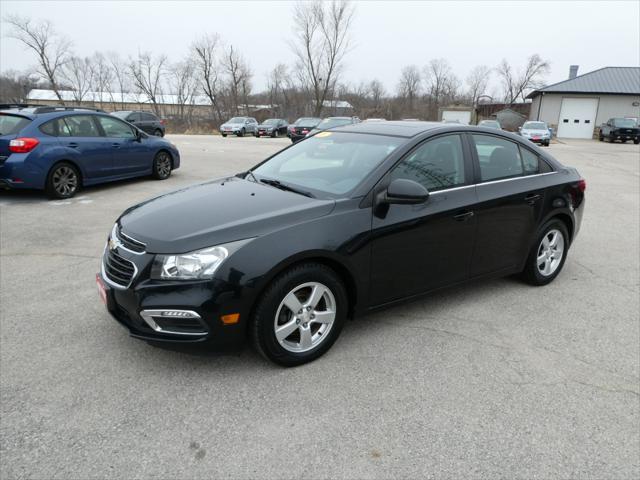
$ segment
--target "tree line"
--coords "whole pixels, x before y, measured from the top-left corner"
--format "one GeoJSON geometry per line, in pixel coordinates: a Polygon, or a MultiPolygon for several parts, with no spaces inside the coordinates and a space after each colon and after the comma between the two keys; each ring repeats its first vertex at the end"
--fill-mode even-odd
{"type": "Polygon", "coordinates": [[[184,58],[172,62],[165,54],[142,52],[126,57],[114,52],[96,52],[87,58],[76,55],[71,41],[57,31],[52,23],[13,15],[2,19],[10,27],[8,36],[17,39],[36,59],[36,69],[27,72],[5,71],[0,76],[0,102],[24,102],[31,87],[52,89],[61,105],[70,103],[62,92],[71,92],[72,103],[86,102],[94,91],[102,98],[94,99],[115,109],[133,93],[141,95],[158,116],[170,116],[188,125],[197,120],[194,105],[205,99],[211,110],[210,119],[219,124],[232,115],[250,114],[253,105],[270,105],[272,115],[292,119],[304,115],[320,116],[334,111],[326,106],[336,100],[348,101],[353,107],[353,114],[362,118],[379,117],[390,119],[407,118],[437,120],[439,107],[457,103],[475,105],[485,97],[509,105],[523,100],[531,90],[540,86],[549,69],[549,63],[536,54],[531,55],[522,69],[516,70],[506,59],[494,67],[479,65],[472,68],[464,79],[457,77],[447,59],[433,59],[422,65],[408,65],[401,69],[395,90],[389,92],[379,79],[354,84],[344,81],[345,59],[352,48],[352,28],[356,9],[349,0],[335,0],[331,2],[303,2],[293,5],[292,64],[276,64],[267,75],[266,89],[257,93],[253,87],[254,73],[248,61],[235,45],[225,42],[218,33],[207,33],[193,39],[184,58]],[[162,97],[165,93],[175,95],[172,111],[168,111],[162,97]],[[492,77],[499,79],[500,89],[489,92],[492,77]]]}

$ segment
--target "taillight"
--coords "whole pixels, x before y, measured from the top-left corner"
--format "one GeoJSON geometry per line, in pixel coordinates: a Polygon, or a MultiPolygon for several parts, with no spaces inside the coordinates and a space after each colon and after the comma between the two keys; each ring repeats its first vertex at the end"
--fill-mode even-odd
{"type": "Polygon", "coordinates": [[[160,122],[160,124],[164,126],[165,124],[166,126],[166,121],[165,119],[161,119],[160,122]]]}
{"type": "Polygon", "coordinates": [[[9,144],[9,150],[14,153],[27,153],[34,149],[39,143],[39,140],[35,138],[22,137],[11,140],[9,144]]]}
{"type": "Polygon", "coordinates": [[[581,178],[578,182],[577,186],[579,191],[581,192],[585,192],[586,188],[586,180],[582,179],[581,178]]]}

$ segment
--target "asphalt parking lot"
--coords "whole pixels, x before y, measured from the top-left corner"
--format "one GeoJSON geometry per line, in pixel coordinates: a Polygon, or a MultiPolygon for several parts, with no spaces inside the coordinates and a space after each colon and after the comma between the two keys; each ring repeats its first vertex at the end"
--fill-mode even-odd
{"type": "Polygon", "coordinates": [[[640,378],[639,259],[640,146],[583,141],[553,144],[550,148],[560,161],[578,168],[587,181],[587,204],[582,228],[560,276],[548,287],[533,288],[509,277],[436,293],[426,299],[352,321],[328,354],[307,366],[286,370],[268,363],[248,348],[234,356],[163,350],[133,339],[106,312],[97,295],[94,279],[105,239],[115,219],[127,207],[152,196],[215,177],[239,172],[288,144],[288,139],[272,139],[172,136],[182,153],[182,167],[166,182],[144,179],[86,189],[69,201],[48,201],[39,193],[0,193],[0,473],[2,478],[464,478],[638,478],[640,474],[640,378]]]}

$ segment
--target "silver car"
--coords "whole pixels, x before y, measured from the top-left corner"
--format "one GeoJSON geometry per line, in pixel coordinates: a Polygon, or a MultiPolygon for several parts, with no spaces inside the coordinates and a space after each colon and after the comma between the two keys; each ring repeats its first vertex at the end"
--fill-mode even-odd
{"type": "Polygon", "coordinates": [[[520,135],[535,143],[546,146],[549,146],[551,138],[551,130],[546,122],[538,121],[526,121],[519,129],[520,135]]]}
{"type": "Polygon", "coordinates": [[[482,120],[482,121],[478,123],[478,126],[497,129],[502,130],[501,126],[499,122],[495,120],[482,120]]]}
{"type": "Polygon", "coordinates": [[[220,126],[220,132],[224,138],[225,137],[230,134],[234,134],[241,137],[247,134],[255,135],[257,133],[258,123],[254,117],[234,117],[220,126]]]}

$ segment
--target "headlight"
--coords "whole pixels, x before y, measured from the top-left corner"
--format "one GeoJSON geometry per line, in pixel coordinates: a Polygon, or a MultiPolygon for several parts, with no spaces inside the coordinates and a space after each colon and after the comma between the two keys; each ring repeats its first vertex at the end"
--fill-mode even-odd
{"type": "Polygon", "coordinates": [[[246,239],[218,246],[214,246],[188,253],[173,255],[157,255],[154,261],[151,272],[151,278],[158,280],[194,280],[211,279],[219,267],[229,256],[252,239],[246,239]]]}

